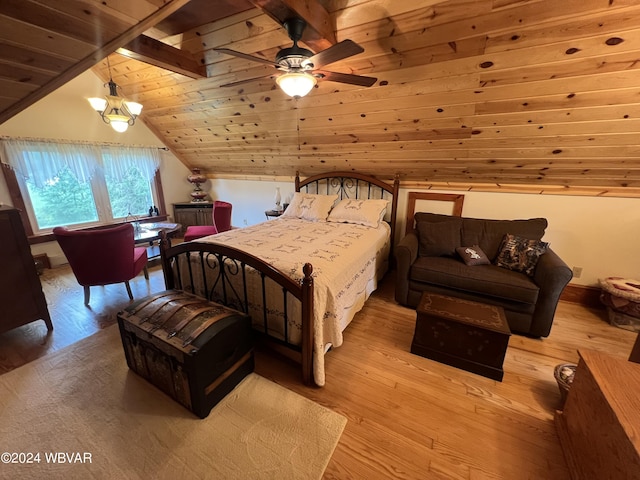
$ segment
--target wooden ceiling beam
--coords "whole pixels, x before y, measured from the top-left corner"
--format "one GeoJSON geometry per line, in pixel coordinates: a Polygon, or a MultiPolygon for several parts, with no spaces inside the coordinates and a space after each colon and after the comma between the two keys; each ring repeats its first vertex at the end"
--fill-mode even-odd
{"type": "Polygon", "coordinates": [[[103,45],[99,45],[96,50],[71,66],[42,87],[0,112],[0,124],[39,100],[82,73],[113,52],[122,45],[128,43],[163,19],[170,15],[189,2],[191,0],[169,0],[156,11],[141,21],[103,45]]]}
{"type": "Polygon", "coordinates": [[[302,18],[308,24],[302,36],[302,41],[311,48],[315,53],[328,48],[338,42],[335,34],[334,23],[328,11],[316,0],[250,0],[255,6],[261,9],[272,18],[281,24],[286,20],[295,17],[302,18]]]}
{"type": "Polygon", "coordinates": [[[199,79],[206,78],[207,75],[205,66],[198,62],[191,52],[185,51],[174,47],[144,35],[141,35],[116,51],[118,54],[167,70],[195,79],[199,79]]]}

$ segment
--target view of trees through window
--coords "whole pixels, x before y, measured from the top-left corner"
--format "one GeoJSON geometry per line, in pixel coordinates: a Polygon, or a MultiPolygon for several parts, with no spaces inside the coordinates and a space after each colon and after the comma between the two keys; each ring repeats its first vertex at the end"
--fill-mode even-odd
{"type": "Polygon", "coordinates": [[[137,216],[144,216],[148,215],[148,210],[154,203],[149,183],[143,177],[138,169],[131,167],[127,172],[125,177],[120,180],[106,176],[106,183],[113,216],[115,218],[125,217],[130,215],[137,216]]]}
{"type": "MultiPolygon", "coordinates": [[[[99,182],[94,181],[85,183],[78,182],[67,166],[56,176],[48,180],[44,186],[40,188],[36,187],[32,182],[27,181],[27,187],[39,229],[51,228],[61,225],[74,225],[97,222],[99,218],[94,195],[95,189],[104,189],[99,182]]],[[[136,168],[132,166],[121,180],[106,177],[106,188],[111,209],[111,218],[116,219],[131,216],[146,216],[150,207],[154,202],[150,185],[136,168]]]]}
{"type": "Polygon", "coordinates": [[[33,234],[45,234],[57,226],[88,227],[132,220],[148,215],[150,207],[163,203],[155,189],[155,183],[159,181],[159,169],[161,160],[157,147],[133,147],[122,145],[56,142],[27,139],[0,139],[0,148],[4,148],[9,164],[13,170],[26,206],[33,234]]]}
{"type": "Polygon", "coordinates": [[[34,211],[40,228],[50,228],[60,225],[71,225],[98,221],[98,215],[90,183],[79,183],[67,167],[66,168],[40,188],[36,187],[32,182],[27,181],[27,186],[34,211]]]}

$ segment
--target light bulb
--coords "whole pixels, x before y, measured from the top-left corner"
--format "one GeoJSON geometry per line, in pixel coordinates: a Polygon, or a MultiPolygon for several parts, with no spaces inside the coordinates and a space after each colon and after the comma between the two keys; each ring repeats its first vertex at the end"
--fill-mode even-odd
{"type": "Polygon", "coordinates": [[[288,72],[276,78],[276,82],[283,91],[288,95],[292,97],[302,97],[308,94],[316,84],[316,78],[310,74],[301,72],[288,72]]]}
{"type": "Polygon", "coordinates": [[[124,102],[126,106],[126,107],[132,115],[136,116],[140,114],[143,107],[143,105],[139,103],[130,101],[126,101],[124,102]]]}
{"type": "Polygon", "coordinates": [[[93,97],[87,99],[91,105],[93,109],[99,112],[103,112],[106,109],[107,105],[107,100],[104,98],[93,97]]]}
{"type": "Polygon", "coordinates": [[[128,116],[111,114],[105,116],[109,119],[109,123],[113,129],[117,132],[121,133],[125,132],[128,128],[129,124],[129,120],[128,116]]]}

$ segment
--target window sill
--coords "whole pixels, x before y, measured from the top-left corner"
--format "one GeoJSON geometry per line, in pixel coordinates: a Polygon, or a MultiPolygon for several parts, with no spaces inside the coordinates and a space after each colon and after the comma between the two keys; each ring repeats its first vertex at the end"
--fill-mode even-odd
{"type": "MultiPolygon", "coordinates": [[[[49,233],[45,234],[28,236],[28,241],[31,246],[32,245],[50,242],[56,241],[53,233],[49,233]]],[[[169,215],[158,215],[160,216],[146,217],[142,217],[137,219],[136,221],[143,222],[166,221],[169,215]]],[[[106,224],[101,226],[115,225],[123,222],[115,222],[112,224],[106,224]]],[[[92,228],[97,228],[95,227],[89,227],[92,228]]]]}

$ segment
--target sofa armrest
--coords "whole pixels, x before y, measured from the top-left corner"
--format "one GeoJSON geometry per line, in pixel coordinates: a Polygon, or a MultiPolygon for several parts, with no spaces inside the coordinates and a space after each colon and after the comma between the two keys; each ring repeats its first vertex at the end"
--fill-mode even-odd
{"type": "Polygon", "coordinates": [[[417,258],[418,254],[418,238],[416,232],[411,232],[404,237],[397,245],[395,249],[396,267],[396,283],[395,298],[397,302],[403,305],[407,305],[409,285],[409,274],[411,266],[417,258]]]}
{"type": "Polygon", "coordinates": [[[530,331],[531,336],[544,337],[549,335],[558,301],[563,290],[572,278],[572,271],[564,261],[552,250],[548,249],[546,253],[541,256],[535,270],[533,280],[540,289],[539,295],[533,315],[530,331]]]}

